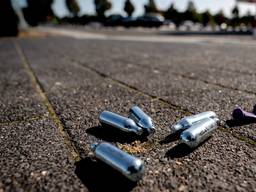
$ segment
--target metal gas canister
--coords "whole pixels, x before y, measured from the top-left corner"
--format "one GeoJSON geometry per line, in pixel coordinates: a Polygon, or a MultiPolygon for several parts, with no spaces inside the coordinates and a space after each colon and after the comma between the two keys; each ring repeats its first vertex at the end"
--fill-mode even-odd
{"type": "Polygon", "coordinates": [[[131,180],[131,181],[136,182],[141,179],[144,173],[144,165],[142,161],[142,160],[123,151],[111,144],[109,143],[103,142],[98,144],[98,143],[94,144],[91,146],[96,158],[103,162],[107,164],[124,175],[126,177],[131,180]]]}
{"type": "Polygon", "coordinates": [[[180,143],[183,143],[187,145],[192,148],[194,148],[211,136],[216,128],[217,128],[217,124],[218,120],[217,118],[206,118],[193,125],[189,128],[182,132],[180,136],[180,143]]]}

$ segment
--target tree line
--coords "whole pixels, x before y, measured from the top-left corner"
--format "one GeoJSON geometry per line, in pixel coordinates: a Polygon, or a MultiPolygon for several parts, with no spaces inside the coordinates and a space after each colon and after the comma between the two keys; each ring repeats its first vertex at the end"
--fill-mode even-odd
{"type": "MultiPolygon", "coordinates": [[[[232,10],[232,18],[227,18],[221,9],[217,14],[211,14],[209,10],[204,11],[203,13],[199,13],[196,8],[193,2],[189,0],[186,10],[183,12],[177,10],[174,4],[171,4],[170,7],[165,10],[160,10],[158,9],[154,0],[148,0],[147,4],[144,5],[144,14],[160,14],[166,19],[170,20],[174,22],[176,26],[178,26],[185,21],[191,21],[196,23],[200,23],[204,26],[211,25],[220,25],[224,23],[233,27],[243,24],[247,26],[250,26],[254,24],[254,15],[253,17],[249,11],[245,16],[241,17],[239,9],[236,4],[232,10]]],[[[26,19],[30,25],[36,25],[40,22],[46,21],[52,18],[56,18],[51,8],[53,0],[27,0],[28,7],[24,9],[24,14],[26,19]]],[[[80,8],[77,0],[65,0],[66,7],[70,13],[70,17],[81,17],[87,20],[92,19],[98,21],[104,21],[106,18],[106,12],[112,8],[112,3],[108,0],[94,0],[94,3],[96,15],[94,16],[82,15],[84,16],[79,16],[80,8]]],[[[133,4],[131,0],[125,0],[123,10],[129,18],[132,16],[135,10],[135,6],[133,4]]]]}
{"type": "MultiPolygon", "coordinates": [[[[249,12],[244,16],[240,16],[239,8],[236,4],[232,10],[232,14],[231,18],[226,17],[222,10],[215,14],[210,14],[212,13],[208,10],[201,13],[198,12],[193,2],[189,0],[186,10],[183,12],[177,10],[174,4],[171,4],[170,7],[165,10],[160,10],[158,9],[154,0],[148,0],[148,3],[144,5],[144,14],[160,14],[166,19],[170,20],[174,22],[176,26],[178,26],[185,21],[191,21],[196,23],[200,23],[204,26],[211,25],[221,25],[223,22],[230,26],[234,27],[239,26],[242,24],[248,26],[254,25],[254,16],[249,12]]],[[[107,0],[94,0],[96,15],[97,18],[102,19],[106,18],[106,11],[110,10],[112,6],[111,2],[107,0]]],[[[80,10],[78,4],[76,0],[66,0],[66,5],[72,16],[77,16],[80,10]]],[[[132,16],[135,10],[135,7],[131,1],[132,0],[126,0],[123,7],[123,10],[129,18],[132,16]]]]}
{"type": "MultiPolygon", "coordinates": [[[[242,25],[251,27],[255,27],[255,20],[253,15],[249,12],[244,16],[240,16],[239,6],[235,5],[232,11],[232,17],[230,18],[226,17],[222,10],[216,14],[212,14],[207,10],[202,13],[198,12],[193,2],[191,0],[188,4],[186,10],[182,12],[176,9],[175,5],[171,3],[170,7],[165,10],[159,10],[156,5],[154,0],[149,0],[144,6],[144,10],[145,14],[158,14],[162,15],[166,19],[171,20],[177,26],[188,20],[196,23],[200,23],[204,26],[211,25],[221,25],[223,22],[230,26],[235,27],[242,25]]],[[[53,0],[27,0],[27,7],[23,9],[23,13],[25,18],[28,23],[33,26],[37,25],[42,22],[53,21],[59,22],[64,21],[55,16],[53,11],[51,7],[53,3],[53,0]]],[[[91,21],[97,21],[104,22],[106,19],[106,12],[112,8],[112,3],[108,0],[94,0],[95,9],[96,15],[80,15],[80,8],[77,0],[65,0],[66,7],[70,13],[69,19],[65,21],[68,21],[83,24],[85,24],[91,21]]],[[[2,26],[7,26],[15,28],[18,22],[14,12],[11,6],[10,0],[1,0],[0,5],[0,25],[2,22],[2,26]]],[[[135,10],[135,6],[133,4],[131,0],[125,0],[123,10],[129,18],[132,16],[135,10]]]]}

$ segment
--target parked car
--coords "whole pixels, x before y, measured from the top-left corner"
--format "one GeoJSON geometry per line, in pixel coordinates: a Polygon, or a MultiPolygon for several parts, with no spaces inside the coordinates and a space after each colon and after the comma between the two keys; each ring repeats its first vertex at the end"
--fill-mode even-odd
{"type": "Polygon", "coordinates": [[[136,26],[149,27],[159,27],[163,25],[164,23],[164,18],[162,16],[158,15],[148,14],[149,15],[145,15],[143,16],[137,17],[136,22],[136,26]]]}
{"type": "Polygon", "coordinates": [[[122,26],[123,24],[124,17],[123,16],[118,14],[113,14],[115,15],[110,15],[106,20],[104,24],[106,26],[122,26]]]}
{"type": "Polygon", "coordinates": [[[132,17],[125,17],[122,22],[122,25],[126,27],[129,27],[136,26],[136,18],[132,17]]]}

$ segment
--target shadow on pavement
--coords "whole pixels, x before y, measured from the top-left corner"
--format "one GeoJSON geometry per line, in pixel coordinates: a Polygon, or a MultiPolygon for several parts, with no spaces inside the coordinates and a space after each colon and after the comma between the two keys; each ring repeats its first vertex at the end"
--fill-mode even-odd
{"type": "Polygon", "coordinates": [[[148,141],[146,135],[143,135],[139,136],[135,134],[131,133],[122,132],[122,131],[117,129],[110,126],[95,126],[97,127],[92,127],[87,129],[86,131],[87,133],[92,135],[99,139],[106,140],[104,141],[110,142],[129,143],[138,140],[142,142],[144,142],[148,141]]]}
{"type": "Polygon", "coordinates": [[[193,149],[192,149],[186,145],[184,144],[179,144],[175,146],[168,151],[166,153],[166,157],[174,159],[172,158],[179,158],[184,157],[188,155],[192,152],[193,152],[193,149]]]}
{"type": "Polygon", "coordinates": [[[185,144],[183,143],[181,143],[175,146],[168,151],[166,152],[165,156],[172,159],[177,158],[185,157],[186,156],[198,149],[198,148],[204,144],[209,140],[212,138],[210,137],[201,143],[195,148],[191,148],[185,144]]]}
{"type": "Polygon", "coordinates": [[[161,146],[163,144],[167,144],[171,142],[173,142],[179,140],[180,136],[180,132],[176,132],[178,133],[171,134],[166,137],[162,140],[160,142],[161,146]]]}
{"type": "Polygon", "coordinates": [[[75,173],[87,188],[89,191],[94,192],[109,191],[114,192],[118,192],[123,191],[121,192],[131,191],[136,185],[137,184],[129,180],[118,172],[109,166],[101,162],[95,161],[94,161],[90,158],[88,157],[76,163],[76,168],[75,173]]]}
{"type": "Polygon", "coordinates": [[[233,127],[237,127],[245,125],[247,125],[251,124],[256,123],[256,120],[252,119],[248,119],[250,118],[246,119],[237,121],[239,120],[230,119],[232,120],[227,120],[226,123],[228,126],[228,127],[232,128],[233,127]]]}

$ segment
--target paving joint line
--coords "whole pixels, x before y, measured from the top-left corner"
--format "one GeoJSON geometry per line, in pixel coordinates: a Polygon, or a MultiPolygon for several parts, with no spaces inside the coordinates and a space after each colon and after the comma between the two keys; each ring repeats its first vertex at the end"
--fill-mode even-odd
{"type": "Polygon", "coordinates": [[[29,76],[32,84],[35,88],[37,92],[42,100],[43,103],[48,111],[49,115],[55,124],[67,148],[70,153],[70,157],[75,161],[79,161],[81,159],[80,156],[80,155],[74,145],[70,139],[68,134],[65,130],[61,122],[53,108],[43,89],[43,88],[32,69],[26,56],[22,49],[17,41],[14,40],[13,42],[16,50],[21,60],[21,63],[28,76],[29,76]]]}
{"type": "Polygon", "coordinates": [[[239,75],[254,75],[256,74],[248,71],[241,71],[228,68],[215,66],[214,65],[213,69],[216,69],[220,71],[224,70],[228,70],[229,72],[236,73],[239,75]]]}
{"type": "MultiPolygon", "coordinates": [[[[239,74],[254,75],[256,74],[254,73],[252,73],[248,71],[241,71],[230,69],[228,69],[229,71],[234,72],[239,74]]],[[[215,67],[217,66],[213,67],[218,70],[227,70],[227,68],[223,67],[215,67]]],[[[206,42],[209,47],[209,45],[210,45],[215,42],[211,40],[208,42],[207,40],[206,42]],[[210,42],[210,44],[208,43],[210,42]]],[[[198,44],[203,44],[201,43],[205,44],[205,41],[200,40],[200,41],[197,42],[197,44],[200,43],[198,44]]],[[[84,31],[78,30],[79,32],[83,32],[84,31]]],[[[217,41],[216,45],[220,45],[219,44],[217,41]]],[[[110,40],[112,39],[103,39],[106,40],[110,40]]],[[[233,45],[237,45],[236,42],[235,44],[231,44],[233,45]]],[[[183,43],[181,42],[175,42],[178,43],[183,43]]],[[[184,43],[187,44],[192,44],[190,43],[184,43]]],[[[112,40],[117,40],[118,39],[114,39],[112,40]]],[[[256,45],[255,43],[254,48],[256,45]]],[[[196,79],[199,80],[201,79],[196,79]]],[[[220,84],[215,84],[218,85],[220,84]]],[[[102,34],[101,32],[100,34],[102,34]]],[[[244,45],[246,45],[245,43],[244,45]]],[[[209,84],[211,84],[210,82],[209,84]]]]}
{"type": "MultiPolygon", "coordinates": [[[[183,75],[185,74],[179,73],[171,72],[171,74],[175,75],[175,76],[184,78],[185,79],[193,80],[201,82],[207,84],[207,85],[218,86],[218,87],[228,89],[234,91],[243,92],[243,93],[256,95],[256,92],[250,91],[248,91],[244,89],[240,89],[233,87],[226,86],[221,84],[215,83],[205,80],[204,80],[197,78],[189,76],[183,75]]],[[[254,75],[254,73],[244,72],[240,72],[235,70],[231,70],[234,71],[234,72],[239,74],[254,75]]],[[[219,67],[213,67],[217,70],[226,70],[225,68],[219,67]]],[[[119,57],[119,60],[121,60],[125,62],[128,62],[124,59],[120,59],[119,57]]],[[[137,64],[143,67],[145,67],[145,65],[141,64],[137,64]]],[[[100,72],[103,77],[107,74],[104,74],[100,72]]]]}
{"type": "Polygon", "coordinates": [[[136,87],[123,82],[119,80],[113,78],[93,68],[86,65],[87,66],[82,65],[82,63],[77,61],[73,59],[69,59],[72,63],[78,67],[80,67],[88,70],[91,72],[95,73],[100,76],[111,81],[112,82],[119,85],[119,86],[123,87],[127,89],[127,88],[136,92],[138,92],[137,93],[150,98],[153,100],[157,100],[161,102],[162,103],[168,104],[170,106],[174,109],[181,111],[182,111],[183,114],[192,114],[191,112],[186,109],[182,107],[169,102],[157,96],[146,93],[140,90],[136,87]]]}
{"type": "MultiPolygon", "coordinates": [[[[163,99],[163,98],[152,95],[142,91],[137,88],[133,86],[131,86],[123,82],[113,78],[93,68],[86,65],[85,67],[81,62],[71,59],[65,56],[68,59],[75,65],[86,69],[97,74],[98,75],[102,77],[112,81],[112,82],[122,86],[148,97],[152,99],[153,100],[157,100],[169,106],[174,109],[181,111],[184,115],[193,115],[193,113],[187,109],[180,106],[174,104],[170,102],[163,99]]],[[[252,145],[256,145],[256,142],[253,140],[247,137],[242,136],[231,132],[227,130],[224,126],[219,125],[220,130],[221,130],[226,133],[230,133],[233,137],[241,141],[252,145]]]]}
{"type": "MultiPolygon", "coordinates": [[[[208,85],[217,86],[221,88],[229,89],[233,91],[237,91],[245,93],[250,94],[256,95],[256,92],[244,90],[245,89],[240,89],[233,87],[226,86],[221,84],[211,82],[206,80],[200,79],[195,77],[187,76],[181,73],[171,72],[170,73],[178,77],[181,77],[185,79],[197,81],[204,83],[208,85]]],[[[146,65],[138,63],[137,65],[142,66],[140,67],[145,67],[146,65]]],[[[125,62],[127,62],[127,60],[123,59],[118,59],[125,62]]],[[[222,69],[220,68],[214,67],[218,71],[222,69]]],[[[255,75],[253,74],[246,74],[249,75],[255,75]]],[[[225,70],[227,69],[223,69],[221,70],[225,70]]],[[[238,73],[237,71],[236,73],[238,73]]]]}
{"type": "MultiPolygon", "coordinates": [[[[187,109],[175,104],[171,103],[170,101],[166,101],[166,100],[162,98],[142,91],[137,88],[138,87],[132,86],[121,81],[113,78],[108,75],[101,72],[87,65],[86,66],[81,62],[75,59],[67,57],[68,56],[55,52],[57,54],[62,56],[68,60],[70,60],[73,64],[74,65],[81,68],[87,69],[87,70],[97,74],[98,75],[113,82],[114,83],[125,88],[127,88],[136,92],[140,94],[148,97],[152,99],[153,100],[157,100],[161,102],[162,103],[166,104],[172,108],[180,111],[185,115],[192,115],[193,113],[187,109]]],[[[254,140],[247,137],[242,136],[231,132],[227,130],[226,130],[224,126],[218,126],[222,129],[220,130],[225,130],[226,133],[229,133],[235,138],[246,143],[248,143],[254,145],[256,144],[254,140]]],[[[214,84],[206,83],[213,86],[214,84]]],[[[198,80],[198,81],[202,81],[203,82],[202,80],[198,80]]],[[[236,91],[240,91],[242,90],[238,90],[236,91]]],[[[218,85],[214,85],[216,86],[218,86],[218,85]]]]}
{"type": "MultiPolygon", "coordinates": [[[[254,73],[243,71],[242,72],[237,70],[228,69],[229,71],[234,72],[239,74],[254,75],[256,74],[254,73]]],[[[215,67],[217,66],[213,67],[218,70],[227,70],[227,68],[221,67],[215,67]]],[[[210,43],[213,43],[215,41],[210,41],[210,43]]],[[[204,43],[204,41],[199,41],[202,42],[204,43]]],[[[176,42],[179,43],[183,43],[181,42],[176,42]]],[[[218,84],[213,84],[216,85],[220,85],[218,84]]],[[[199,79],[198,79],[196,80],[201,80],[199,79]]],[[[217,45],[219,44],[218,42],[217,45]]],[[[104,40],[106,40],[105,38],[104,40]]],[[[210,82],[209,84],[211,84],[210,82]]]]}
{"type": "Polygon", "coordinates": [[[190,76],[185,76],[184,74],[172,73],[173,74],[177,76],[179,76],[185,79],[200,81],[208,85],[219,86],[217,87],[228,89],[235,91],[242,92],[244,93],[256,95],[256,93],[252,91],[248,91],[239,89],[238,88],[230,87],[216,83],[209,82],[209,81],[196,78],[194,78],[190,76]]]}
{"type": "MultiPolygon", "coordinates": [[[[237,138],[239,140],[244,141],[244,142],[252,145],[256,145],[256,141],[254,141],[254,140],[249,138],[245,136],[243,136],[239,134],[237,134],[231,133],[233,137],[237,138]]],[[[220,130],[226,133],[230,133],[230,131],[226,130],[228,129],[224,127],[226,126],[220,126],[220,130]]]]}

